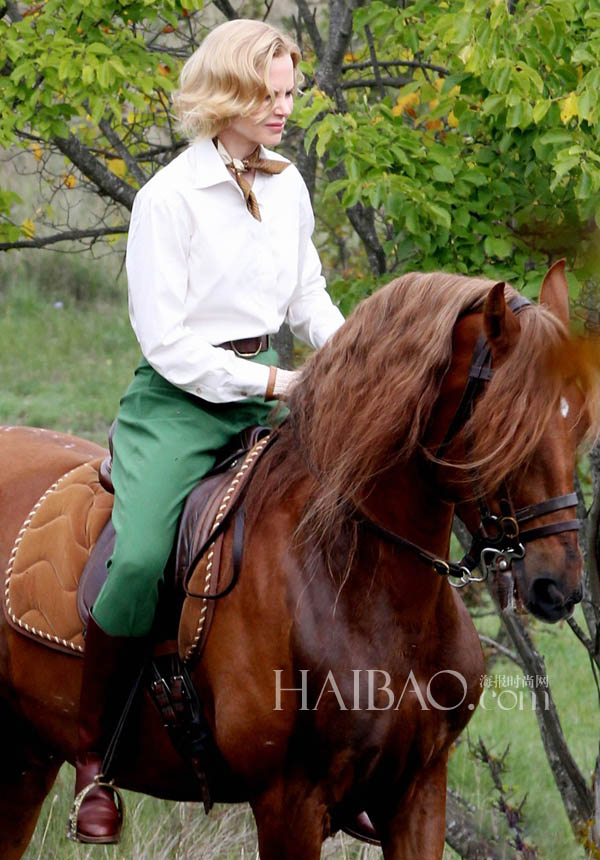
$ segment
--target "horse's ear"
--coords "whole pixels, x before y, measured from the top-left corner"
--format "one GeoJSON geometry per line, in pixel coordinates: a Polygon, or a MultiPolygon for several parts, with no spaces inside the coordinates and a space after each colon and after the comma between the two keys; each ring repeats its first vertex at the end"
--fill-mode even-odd
{"type": "Polygon", "coordinates": [[[553,314],[568,327],[569,321],[568,286],[565,271],[565,260],[561,259],[553,264],[544,277],[539,296],[539,303],[546,305],[553,314]]]}
{"type": "Polygon", "coordinates": [[[483,308],[484,330],[494,358],[498,359],[507,355],[511,350],[519,337],[520,329],[519,320],[507,306],[504,297],[504,282],[500,282],[493,287],[487,297],[483,308]]]}

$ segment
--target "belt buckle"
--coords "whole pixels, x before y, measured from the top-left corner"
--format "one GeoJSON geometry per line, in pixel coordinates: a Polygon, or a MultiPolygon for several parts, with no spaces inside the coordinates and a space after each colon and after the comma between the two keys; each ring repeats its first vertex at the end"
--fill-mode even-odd
{"type": "MultiPolygon", "coordinates": [[[[254,351],[248,352],[244,352],[238,349],[235,341],[230,341],[230,344],[234,353],[239,357],[244,358],[252,358],[257,356],[262,350],[262,339],[263,335],[258,337],[259,344],[258,348],[254,351]]],[[[267,350],[269,347],[269,335],[267,335],[267,350]]]]}

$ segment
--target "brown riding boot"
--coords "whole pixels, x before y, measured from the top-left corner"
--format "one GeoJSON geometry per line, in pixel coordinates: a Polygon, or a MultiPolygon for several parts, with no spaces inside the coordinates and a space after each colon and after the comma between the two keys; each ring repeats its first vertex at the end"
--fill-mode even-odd
{"type": "Polygon", "coordinates": [[[102,762],[142,663],[146,650],[146,640],[126,637],[113,637],[104,632],[90,615],[85,640],[84,662],[78,725],[78,750],[75,763],[76,769],[75,799],[70,821],[69,835],[80,842],[91,843],[114,843],[119,841],[122,822],[121,798],[115,788],[102,786],[102,762]],[[99,786],[84,790],[96,782],[100,782],[99,786]]]}

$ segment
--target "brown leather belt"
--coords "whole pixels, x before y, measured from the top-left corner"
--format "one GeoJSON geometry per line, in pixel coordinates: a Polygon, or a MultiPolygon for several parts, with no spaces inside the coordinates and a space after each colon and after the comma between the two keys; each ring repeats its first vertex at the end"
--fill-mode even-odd
{"type": "Polygon", "coordinates": [[[264,351],[268,350],[270,346],[270,339],[269,335],[264,335],[260,336],[229,341],[224,343],[218,344],[220,348],[232,350],[237,356],[245,358],[250,358],[255,356],[264,351]]]}

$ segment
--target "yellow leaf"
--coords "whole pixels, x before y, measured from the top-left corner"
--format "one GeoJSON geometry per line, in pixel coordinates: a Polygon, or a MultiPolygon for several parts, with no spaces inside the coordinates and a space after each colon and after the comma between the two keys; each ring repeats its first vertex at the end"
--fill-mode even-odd
{"type": "Polygon", "coordinates": [[[43,149],[39,143],[34,142],[30,145],[30,149],[36,161],[39,162],[43,155],[43,149]]]}
{"type": "Polygon", "coordinates": [[[399,96],[395,105],[392,109],[393,116],[398,116],[408,109],[415,105],[419,104],[420,100],[419,94],[415,92],[404,96],[399,96]]]}
{"type": "Polygon", "coordinates": [[[32,220],[28,218],[23,221],[21,225],[21,232],[28,238],[33,238],[35,234],[35,225],[32,220]]]}
{"type": "Polygon", "coordinates": [[[430,110],[434,110],[439,104],[439,99],[435,98],[429,102],[429,108],[430,110]]]}
{"type": "Polygon", "coordinates": [[[123,178],[126,174],[127,170],[125,162],[121,159],[110,159],[108,162],[108,167],[111,172],[120,178],[123,178]]]}
{"type": "Polygon", "coordinates": [[[77,183],[77,179],[73,174],[64,172],[61,176],[63,183],[66,187],[70,189],[74,188],[77,183]]]}
{"type": "Polygon", "coordinates": [[[344,56],[344,61],[347,62],[355,62],[357,58],[355,54],[350,52],[351,53],[346,53],[344,56]]]}
{"type": "Polygon", "coordinates": [[[450,111],[447,118],[448,125],[453,128],[458,128],[459,124],[459,122],[453,111],[450,111]]]}
{"type": "Polygon", "coordinates": [[[561,100],[560,105],[560,116],[561,120],[564,124],[568,123],[571,118],[578,115],[578,96],[572,91],[567,97],[561,100]]]}

